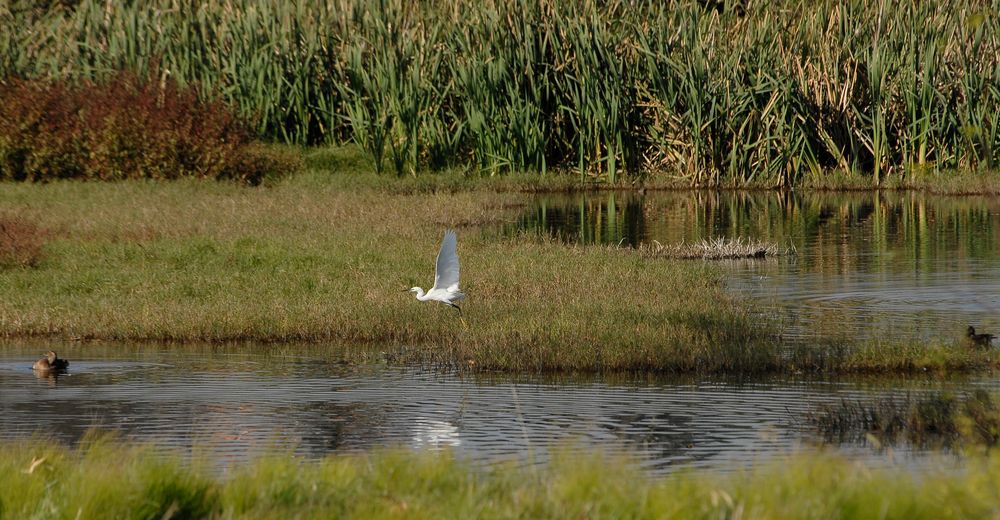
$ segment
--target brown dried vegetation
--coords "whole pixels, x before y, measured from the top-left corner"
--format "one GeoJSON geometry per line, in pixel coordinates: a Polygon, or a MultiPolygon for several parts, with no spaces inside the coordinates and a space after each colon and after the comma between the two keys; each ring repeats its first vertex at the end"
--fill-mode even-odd
{"type": "Polygon", "coordinates": [[[44,242],[44,232],[39,228],[21,217],[11,214],[0,213],[0,269],[16,267],[32,267],[37,265],[41,259],[44,242]]]}
{"type": "Polygon", "coordinates": [[[290,167],[288,162],[251,143],[251,134],[228,106],[219,101],[200,98],[194,90],[181,87],[169,80],[150,82],[128,73],[121,73],[105,83],[19,80],[0,85],[0,180],[44,181],[68,178],[111,180],[131,178],[166,179],[189,177],[239,180],[254,184],[283,167],[290,167]]]}

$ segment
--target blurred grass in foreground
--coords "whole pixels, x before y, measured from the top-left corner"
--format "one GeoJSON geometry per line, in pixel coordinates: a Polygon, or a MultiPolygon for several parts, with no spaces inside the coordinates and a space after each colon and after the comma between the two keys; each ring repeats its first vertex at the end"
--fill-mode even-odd
{"type": "Polygon", "coordinates": [[[8,442],[0,448],[0,516],[7,518],[436,518],[868,518],[907,519],[994,518],[1000,507],[1000,456],[996,453],[965,458],[961,471],[930,471],[916,476],[900,469],[877,469],[823,453],[803,454],[784,461],[724,475],[703,471],[685,471],[663,478],[648,477],[624,460],[563,450],[546,466],[522,468],[503,465],[486,470],[455,459],[450,453],[383,450],[369,454],[332,456],[309,462],[284,453],[267,456],[220,477],[208,471],[206,461],[156,453],[150,447],[122,443],[117,437],[96,435],[72,449],[39,440],[8,442]]]}

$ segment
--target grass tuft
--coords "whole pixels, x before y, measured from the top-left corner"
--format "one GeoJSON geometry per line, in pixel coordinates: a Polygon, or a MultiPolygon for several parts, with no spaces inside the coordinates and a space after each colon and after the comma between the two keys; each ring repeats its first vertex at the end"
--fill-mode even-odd
{"type": "Polygon", "coordinates": [[[1000,405],[996,396],[981,389],[969,394],[956,395],[948,393],[937,393],[926,396],[915,397],[911,395],[884,398],[871,402],[843,400],[839,404],[822,406],[808,415],[807,420],[814,425],[820,434],[829,441],[859,440],[873,435],[879,444],[892,444],[902,439],[921,445],[952,446],[966,445],[988,448],[995,447],[1000,441],[1000,405]]]}

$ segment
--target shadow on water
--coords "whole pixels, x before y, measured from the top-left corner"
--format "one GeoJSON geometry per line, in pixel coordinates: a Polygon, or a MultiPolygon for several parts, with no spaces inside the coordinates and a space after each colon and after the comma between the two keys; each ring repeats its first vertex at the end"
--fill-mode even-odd
{"type": "Polygon", "coordinates": [[[886,335],[917,339],[958,338],[969,323],[985,330],[1000,329],[1000,199],[993,197],[952,197],[903,192],[810,193],[685,191],[681,192],[653,192],[642,197],[634,193],[606,192],[578,195],[543,195],[507,232],[530,232],[547,234],[572,243],[634,245],[656,241],[665,244],[689,243],[718,238],[754,239],[794,248],[796,255],[766,261],[752,260],[718,262],[728,272],[731,289],[768,303],[774,314],[789,322],[790,336],[806,338],[835,335],[853,339],[886,335]]]}
{"type": "MultiPolygon", "coordinates": [[[[403,446],[422,449],[452,448],[459,456],[486,463],[504,460],[545,461],[548,446],[570,443],[578,448],[628,451],[655,473],[681,466],[726,468],[784,456],[797,447],[823,441],[803,419],[819,405],[908,393],[984,388],[996,392],[998,381],[973,379],[887,381],[883,379],[813,380],[778,378],[759,380],[635,377],[596,378],[579,376],[547,377],[491,375],[469,377],[461,374],[410,367],[343,364],[337,347],[298,346],[218,346],[50,345],[21,342],[0,347],[0,439],[42,434],[75,443],[91,428],[115,430],[132,439],[174,449],[207,451],[223,466],[238,463],[270,449],[293,447],[305,457],[359,451],[381,446],[403,446]],[[29,367],[37,353],[54,347],[71,362],[70,371],[57,377],[37,379],[29,367]]],[[[839,445],[839,449],[880,461],[883,456],[852,440],[839,445]]],[[[910,463],[918,466],[926,461],[919,447],[910,450],[910,463]]]]}

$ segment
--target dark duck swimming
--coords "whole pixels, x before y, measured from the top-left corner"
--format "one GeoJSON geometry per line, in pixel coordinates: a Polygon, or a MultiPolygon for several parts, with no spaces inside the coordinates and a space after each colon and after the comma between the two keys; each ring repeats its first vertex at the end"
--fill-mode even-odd
{"type": "Polygon", "coordinates": [[[991,346],[991,342],[996,337],[992,334],[984,333],[977,334],[973,326],[969,325],[967,329],[966,337],[969,342],[976,346],[987,347],[991,346]]]}
{"type": "Polygon", "coordinates": [[[48,351],[44,356],[32,365],[33,370],[45,372],[50,371],[64,370],[68,368],[69,364],[67,360],[58,358],[56,352],[52,351],[48,351]]]}

